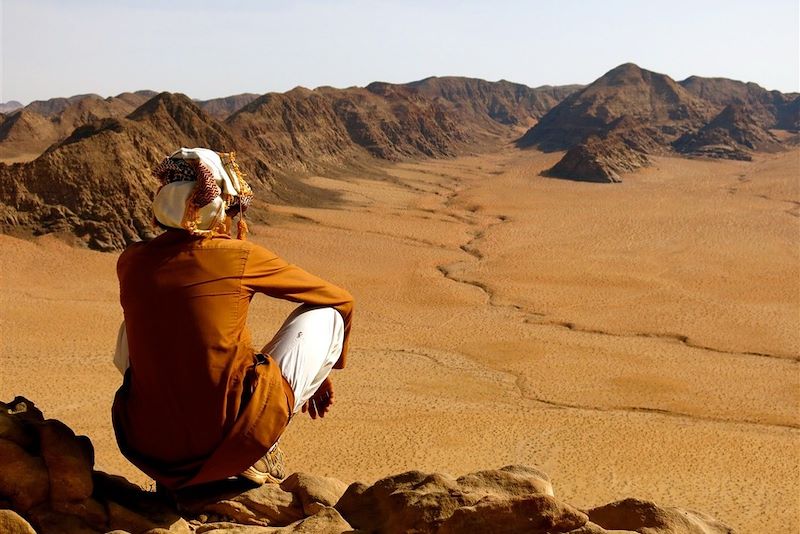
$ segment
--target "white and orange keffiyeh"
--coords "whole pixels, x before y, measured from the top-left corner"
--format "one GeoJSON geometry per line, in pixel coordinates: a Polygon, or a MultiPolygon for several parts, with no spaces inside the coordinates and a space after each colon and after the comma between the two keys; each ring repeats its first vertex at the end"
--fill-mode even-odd
{"type": "Polygon", "coordinates": [[[154,168],[152,174],[162,183],[153,202],[153,210],[156,221],[166,227],[186,230],[195,235],[208,235],[214,232],[230,233],[228,217],[239,216],[237,238],[244,239],[248,230],[243,214],[252,201],[253,192],[245,180],[245,176],[236,163],[234,152],[220,153],[204,148],[180,148],[154,168]]]}

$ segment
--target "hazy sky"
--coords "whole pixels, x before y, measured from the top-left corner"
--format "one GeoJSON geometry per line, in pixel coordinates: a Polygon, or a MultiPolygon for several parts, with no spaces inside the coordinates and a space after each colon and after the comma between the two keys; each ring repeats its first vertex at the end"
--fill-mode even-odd
{"type": "Polygon", "coordinates": [[[106,96],[139,89],[178,91],[202,99],[244,92],[284,91],[300,84],[307,87],[364,85],[375,80],[405,82],[433,75],[463,75],[491,80],[506,79],[530,85],[588,83],[619,64],[629,61],[680,80],[690,75],[719,76],[755,82],[769,89],[800,91],[800,12],[798,0],[669,0],[416,1],[344,0],[257,1],[41,0],[2,0],[0,101],[28,101],[91,92],[106,96]]]}

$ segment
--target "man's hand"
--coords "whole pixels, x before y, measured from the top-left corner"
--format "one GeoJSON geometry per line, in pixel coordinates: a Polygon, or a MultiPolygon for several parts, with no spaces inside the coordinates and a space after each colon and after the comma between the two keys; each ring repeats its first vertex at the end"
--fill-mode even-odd
{"type": "Polygon", "coordinates": [[[334,393],[331,379],[328,376],[321,384],[312,397],[302,406],[302,413],[308,412],[311,418],[324,417],[334,402],[334,393]]]}

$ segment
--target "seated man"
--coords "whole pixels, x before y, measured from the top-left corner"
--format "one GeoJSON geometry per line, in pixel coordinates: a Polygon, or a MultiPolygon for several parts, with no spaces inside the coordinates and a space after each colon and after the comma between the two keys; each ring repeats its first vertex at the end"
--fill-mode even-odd
{"type": "Polygon", "coordinates": [[[278,482],[285,476],[282,455],[276,444],[293,414],[307,410],[312,418],[325,416],[334,400],[330,370],[344,368],[354,301],[346,291],[284,261],[274,253],[244,240],[247,228],[242,216],[253,196],[231,154],[219,154],[209,149],[181,149],[165,160],[152,172],[163,183],[152,204],[156,221],[166,231],[152,241],[133,244],[121,254],[117,266],[125,322],[120,329],[116,362],[125,375],[111,411],[119,448],[130,461],[169,491],[238,475],[258,483],[278,482]],[[259,354],[254,351],[246,323],[249,303],[256,292],[301,304],[259,354]],[[233,217],[239,216],[237,239],[230,237],[233,217]]]}

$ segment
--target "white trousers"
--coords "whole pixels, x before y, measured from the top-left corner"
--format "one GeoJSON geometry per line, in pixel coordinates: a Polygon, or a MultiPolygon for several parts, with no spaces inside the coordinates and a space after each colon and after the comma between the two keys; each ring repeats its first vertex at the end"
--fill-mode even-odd
{"type": "Polygon", "coordinates": [[[270,355],[275,361],[294,392],[295,401],[292,413],[297,413],[303,405],[316,391],[328,375],[341,355],[344,332],[344,322],[340,313],[331,307],[322,307],[312,308],[302,304],[292,312],[270,342],[260,352],[270,355]]]}

